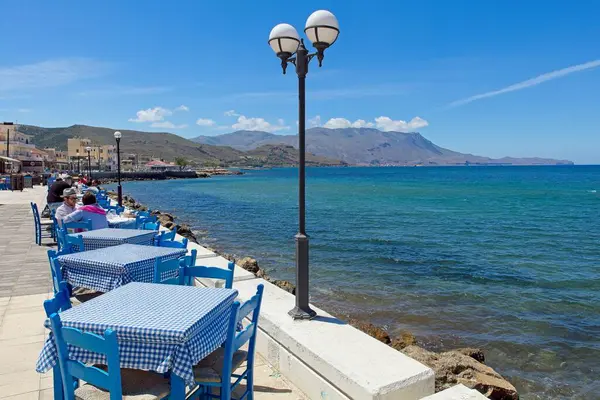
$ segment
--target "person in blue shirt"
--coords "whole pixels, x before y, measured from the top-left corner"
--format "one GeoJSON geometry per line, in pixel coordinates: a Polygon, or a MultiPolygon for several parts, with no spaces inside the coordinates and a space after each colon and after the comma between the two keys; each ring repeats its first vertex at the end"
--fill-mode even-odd
{"type": "Polygon", "coordinates": [[[92,223],[92,230],[108,228],[108,222],[105,210],[97,204],[95,195],[90,192],[86,192],[82,198],[83,206],[78,208],[77,210],[63,219],[63,223],[72,222],[76,222],[89,219],[92,223]]]}

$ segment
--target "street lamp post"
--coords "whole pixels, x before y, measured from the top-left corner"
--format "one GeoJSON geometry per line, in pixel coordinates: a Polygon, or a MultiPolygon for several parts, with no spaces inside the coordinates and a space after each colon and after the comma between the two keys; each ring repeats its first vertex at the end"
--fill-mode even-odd
{"type": "Polygon", "coordinates": [[[81,173],[80,162],[81,158],[78,154],[77,159],[78,163],[78,167],[77,171],[79,175],[81,173]]]}
{"type": "Polygon", "coordinates": [[[280,59],[284,75],[289,62],[295,66],[298,78],[299,98],[299,114],[298,118],[299,138],[299,230],[295,236],[296,246],[296,306],[288,313],[295,319],[313,319],[317,313],[309,307],[309,239],[305,229],[305,80],[310,62],[316,55],[320,68],[324,57],[324,51],[335,42],[339,34],[339,25],[335,16],[327,10],[319,10],[310,15],[306,22],[305,33],[317,51],[311,54],[306,49],[295,28],[288,24],[279,24],[271,30],[268,43],[280,59]]]}
{"type": "Polygon", "coordinates": [[[122,135],[120,131],[116,131],[115,133],[114,131],[114,138],[116,139],[117,149],[117,169],[118,185],[117,190],[118,188],[118,205],[122,207],[122,195],[121,176],[121,172],[120,151],[120,142],[122,135]]]}
{"type": "Polygon", "coordinates": [[[88,174],[89,180],[91,183],[92,178],[91,171],[91,147],[89,146],[85,148],[88,154],[88,174]]]}

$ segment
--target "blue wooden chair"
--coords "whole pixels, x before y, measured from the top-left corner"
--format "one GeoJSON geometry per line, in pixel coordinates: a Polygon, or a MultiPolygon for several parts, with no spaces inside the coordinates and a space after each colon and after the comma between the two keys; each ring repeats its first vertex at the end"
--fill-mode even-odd
{"type": "Polygon", "coordinates": [[[67,283],[63,281],[58,284],[59,290],[54,292],[54,298],[44,301],[43,305],[46,315],[49,318],[53,314],[61,312],[71,308],[72,306],[70,298],[70,292],[67,283]]]}
{"type": "Polygon", "coordinates": [[[167,231],[162,231],[156,238],[156,243],[159,244],[163,241],[172,241],[174,240],[176,235],[176,231],[174,230],[169,230],[167,231]]]}
{"type": "Polygon", "coordinates": [[[179,285],[179,278],[176,274],[171,278],[167,278],[163,279],[163,275],[166,273],[176,271],[178,274],[180,266],[180,259],[174,259],[163,261],[158,256],[155,260],[154,268],[153,283],[179,285]]]}
{"type": "MultiPolygon", "coordinates": [[[[181,265],[180,263],[179,276],[179,285],[192,285],[195,278],[207,278],[225,280],[225,288],[231,289],[233,285],[234,275],[234,263],[229,261],[227,270],[219,267],[203,266],[197,266],[193,264],[181,265]]],[[[195,260],[195,249],[191,257],[195,260]]]]}
{"type": "Polygon", "coordinates": [[[113,210],[115,211],[117,215],[119,215],[124,212],[125,208],[123,206],[113,205],[109,205],[106,207],[102,207],[104,208],[108,211],[113,210]]]}
{"type": "Polygon", "coordinates": [[[182,238],[184,239],[180,242],[181,241],[167,240],[163,240],[161,241],[160,239],[156,242],[158,247],[179,248],[186,249],[188,244],[188,239],[186,238],[182,238]]]}
{"type": "Polygon", "coordinates": [[[31,202],[30,205],[33,213],[34,221],[34,227],[35,243],[41,246],[43,238],[54,238],[54,226],[52,221],[41,221],[39,210],[36,203],[31,202]],[[49,230],[45,229],[50,226],[49,230]]]}
{"type": "Polygon", "coordinates": [[[246,387],[244,393],[240,395],[239,399],[253,399],[253,386],[254,364],[256,335],[264,286],[262,284],[258,286],[256,295],[242,305],[237,301],[233,304],[230,318],[225,346],[218,349],[194,366],[194,374],[196,383],[200,386],[201,393],[206,397],[217,398],[228,400],[232,398],[232,392],[242,380],[246,379],[246,387]],[[248,314],[252,314],[249,324],[240,331],[236,331],[238,325],[248,314]],[[245,360],[247,368],[240,374],[232,373],[239,368],[245,360]],[[219,388],[220,396],[210,394],[212,388],[219,388]],[[249,341],[248,351],[240,350],[243,345],[249,341]],[[236,379],[232,385],[232,378],[236,379]]]}
{"type": "Polygon", "coordinates": [[[85,251],[85,247],[82,235],[72,236],[67,233],[66,229],[60,228],[57,233],[60,251],[64,254],[68,254],[85,251]]]}
{"type": "Polygon", "coordinates": [[[67,230],[67,231],[71,230],[75,231],[76,230],[83,230],[88,231],[92,230],[92,224],[91,220],[87,219],[84,220],[75,222],[66,222],[68,223],[63,222],[62,227],[62,228],[67,230]]]}
{"type": "Polygon", "coordinates": [[[130,398],[157,399],[166,399],[170,393],[170,387],[168,379],[159,374],[146,371],[120,368],[119,346],[116,333],[108,328],[102,336],[72,328],[63,327],[58,313],[52,313],[50,320],[58,355],[58,361],[65,400],[86,399],[92,399],[121,400],[127,396],[133,396],[130,398]],[[92,366],[70,359],[68,346],[77,347],[103,355],[106,359],[106,368],[102,369],[96,366],[92,366]],[[73,384],[73,379],[80,379],[87,382],[76,389],[73,384]]]}
{"type": "Polygon", "coordinates": [[[158,231],[160,226],[161,225],[157,222],[144,222],[141,227],[142,230],[151,230],[158,231]]]}
{"type": "Polygon", "coordinates": [[[49,261],[54,293],[57,294],[60,290],[60,283],[66,283],[62,279],[62,272],[60,264],[57,258],[59,255],[68,254],[64,252],[57,252],[53,250],[48,250],[47,253],[49,261]]]}

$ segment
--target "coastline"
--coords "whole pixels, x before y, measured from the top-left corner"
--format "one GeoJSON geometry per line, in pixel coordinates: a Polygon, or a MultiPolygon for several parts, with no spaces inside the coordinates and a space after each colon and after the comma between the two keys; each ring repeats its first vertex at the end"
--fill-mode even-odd
{"type": "MultiPolygon", "coordinates": [[[[398,336],[393,336],[383,327],[375,325],[370,322],[351,318],[345,315],[331,314],[387,345],[432,368],[435,372],[435,391],[438,392],[458,384],[463,384],[468,387],[477,390],[489,398],[502,400],[507,399],[513,400],[519,398],[516,388],[492,368],[486,365],[484,349],[469,347],[463,347],[441,352],[434,352],[419,346],[423,344],[409,331],[401,331],[398,336]]],[[[147,206],[138,202],[132,197],[124,194],[123,205],[131,209],[143,211],[150,210],[152,214],[157,216],[159,223],[167,229],[175,229],[178,234],[197,244],[201,244],[189,225],[176,216],[156,209],[152,210],[147,206]]],[[[232,255],[203,244],[202,245],[216,254],[236,263],[240,267],[290,293],[295,295],[295,285],[288,281],[274,279],[261,267],[256,259],[248,256],[236,258],[232,255]]],[[[109,192],[110,196],[115,199],[117,193],[109,192]]]]}

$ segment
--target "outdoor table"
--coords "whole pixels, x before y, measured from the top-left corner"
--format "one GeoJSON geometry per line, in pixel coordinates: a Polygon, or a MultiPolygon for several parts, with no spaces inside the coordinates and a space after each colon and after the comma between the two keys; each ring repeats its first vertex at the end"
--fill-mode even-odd
{"type": "Polygon", "coordinates": [[[136,219],[134,218],[130,218],[118,216],[117,216],[113,218],[108,218],[108,223],[110,228],[125,229],[135,229],[136,225],[136,219]]]}
{"type": "MultiPolygon", "coordinates": [[[[124,244],[122,245],[64,255],[58,257],[62,272],[63,279],[75,287],[81,287],[102,292],[107,292],[131,282],[153,282],[155,258],[159,257],[163,261],[180,258],[186,254],[186,249],[136,245],[132,244],[124,244]]],[[[177,276],[178,272],[174,271],[164,275],[164,279],[177,276]]]]}
{"type": "Polygon", "coordinates": [[[84,242],[85,250],[91,250],[109,247],[127,243],[132,244],[147,245],[149,246],[153,244],[154,238],[157,232],[156,231],[132,229],[104,228],[102,229],[92,230],[90,231],[70,234],[69,236],[82,236],[84,242]]]}
{"type": "MultiPolygon", "coordinates": [[[[115,331],[118,337],[121,368],[129,368],[154,371],[160,373],[171,372],[171,399],[185,399],[185,386],[194,384],[193,366],[222,345],[225,341],[232,305],[238,293],[233,289],[206,288],[146,283],[131,283],[58,314],[64,327],[71,327],[101,335],[108,329],[115,331]]],[[[52,333],[47,339],[37,361],[36,370],[42,374],[57,365],[57,352],[52,333]]],[[[106,364],[104,356],[69,345],[70,358],[86,363],[106,364]]],[[[61,385],[55,385],[55,399],[62,398],[56,391],[61,385]]],[[[60,375],[55,367],[54,376],[60,375]]],[[[50,326],[48,319],[45,326],[50,326]]]]}

